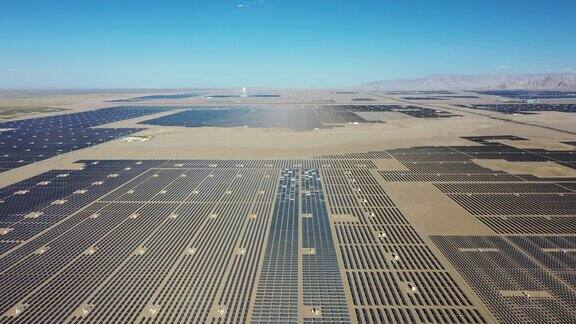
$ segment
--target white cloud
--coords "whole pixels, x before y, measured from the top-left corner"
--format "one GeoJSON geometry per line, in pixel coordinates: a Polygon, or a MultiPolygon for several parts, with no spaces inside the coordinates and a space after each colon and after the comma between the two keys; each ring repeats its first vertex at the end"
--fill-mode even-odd
{"type": "Polygon", "coordinates": [[[264,0],[250,0],[237,4],[238,9],[239,8],[248,8],[252,6],[260,5],[264,3],[264,0]]]}

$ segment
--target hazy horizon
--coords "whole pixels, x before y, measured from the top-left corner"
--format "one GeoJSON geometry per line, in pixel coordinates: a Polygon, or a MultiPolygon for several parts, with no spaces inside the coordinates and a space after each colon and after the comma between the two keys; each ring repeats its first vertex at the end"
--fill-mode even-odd
{"type": "Polygon", "coordinates": [[[488,1],[463,3],[458,1],[404,3],[333,1],[329,3],[303,1],[248,0],[244,1],[171,1],[156,3],[146,1],[98,2],[76,1],[22,1],[6,3],[0,15],[0,45],[0,89],[159,89],[209,87],[339,88],[368,82],[400,78],[417,78],[432,74],[545,73],[574,73],[576,45],[567,41],[576,31],[572,15],[576,4],[564,2],[546,6],[536,1],[488,1]]]}

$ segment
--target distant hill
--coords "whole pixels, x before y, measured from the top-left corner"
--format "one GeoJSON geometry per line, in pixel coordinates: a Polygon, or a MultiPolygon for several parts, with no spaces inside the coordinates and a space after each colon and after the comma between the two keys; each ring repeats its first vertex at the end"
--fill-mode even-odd
{"type": "Polygon", "coordinates": [[[576,90],[576,74],[557,74],[489,74],[467,75],[431,75],[420,78],[412,79],[398,79],[373,82],[356,86],[353,88],[375,90],[425,90],[468,89],[504,89],[557,90],[576,90]]]}

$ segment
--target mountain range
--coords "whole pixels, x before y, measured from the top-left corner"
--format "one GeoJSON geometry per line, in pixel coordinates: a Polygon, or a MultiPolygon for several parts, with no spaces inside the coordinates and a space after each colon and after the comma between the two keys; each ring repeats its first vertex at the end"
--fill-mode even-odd
{"type": "Polygon", "coordinates": [[[377,90],[432,90],[465,89],[475,90],[482,89],[515,89],[538,90],[576,90],[576,74],[572,73],[550,73],[548,74],[480,74],[458,75],[436,74],[414,79],[395,79],[384,81],[378,81],[359,85],[354,87],[358,89],[377,90]]]}

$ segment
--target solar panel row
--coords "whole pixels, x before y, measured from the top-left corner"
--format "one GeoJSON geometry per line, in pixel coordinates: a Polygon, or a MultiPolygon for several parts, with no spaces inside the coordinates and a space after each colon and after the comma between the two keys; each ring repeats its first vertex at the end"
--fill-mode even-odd
{"type": "Polygon", "coordinates": [[[137,97],[130,98],[124,99],[110,100],[107,102],[137,102],[153,100],[166,99],[183,99],[197,97],[203,95],[199,93],[180,93],[178,94],[156,95],[141,96],[137,97]]]}
{"type": "Polygon", "coordinates": [[[491,90],[489,91],[476,91],[476,93],[486,95],[491,95],[504,97],[518,99],[557,99],[576,98],[576,92],[570,91],[551,91],[543,90],[539,91],[535,90],[491,90]]]}
{"type": "Polygon", "coordinates": [[[372,123],[377,121],[368,121],[356,112],[399,112],[417,118],[441,118],[457,116],[447,112],[428,108],[413,106],[383,105],[312,105],[306,106],[294,105],[286,107],[251,107],[247,106],[231,107],[191,107],[181,112],[142,122],[144,124],[167,126],[203,127],[282,127],[297,130],[308,130],[337,127],[343,124],[372,123]]]}
{"type": "Polygon", "coordinates": [[[522,174],[514,175],[501,171],[494,171],[475,164],[473,159],[498,159],[513,162],[552,162],[576,169],[576,152],[522,149],[494,142],[498,140],[523,141],[518,137],[505,135],[472,137],[466,138],[481,146],[460,146],[428,147],[388,150],[389,154],[406,167],[406,171],[379,171],[386,181],[430,182],[500,236],[432,236],[433,240],[490,309],[499,321],[506,323],[530,321],[539,322],[573,322],[576,316],[572,306],[576,300],[574,281],[576,269],[573,256],[576,246],[572,235],[576,234],[576,193],[574,185],[576,178],[545,178],[522,174]]]}
{"type": "Polygon", "coordinates": [[[576,316],[571,307],[575,301],[574,218],[574,178],[540,178],[496,172],[473,163],[476,157],[514,161],[551,161],[575,167],[574,151],[525,150],[493,142],[500,139],[523,140],[512,136],[468,137],[479,145],[424,147],[326,156],[308,160],[118,160],[84,161],[84,170],[52,171],[0,189],[0,287],[4,294],[0,301],[0,315],[3,322],[71,321],[216,322],[460,322],[475,323],[487,321],[469,296],[391,199],[376,178],[380,173],[386,181],[426,181],[432,183],[498,233],[492,236],[434,236],[433,241],[500,321],[516,322],[531,318],[571,322],[576,316]],[[406,171],[378,171],[378,159],[396,159],[406,171]]]}
{"type": "Polygon", "coordinates": [[[0,301],[0,315],[5,322],[51,321],[144,322],[188,321],[213,322],[299,322],[367,322],[397,318],[440,321],[452,318],[465,322],[482,322],[483,318],[388,197],[369,171],[377,167],[361,155],[351,159],[270,160],[251,161],[211,160],[79,161],[86,165],[84,169],[57,174],[47,173],[3,189],[0,194],[12,208],[20,208],[18,215],[2,224],[11,230],[0,237],[1,244],[12,244],[0,254],[0,289],[7,292],[0,301]],[[28,193],[41,194],[44,189],[49,197],[24,205],[28,193]],[[385,280],[390,280],[390,298],[377,293],[387,285],[385,280]],[[37,230],[26,215],[31,214],[34,223],[45,222],[45,227],[37,230]],[[349,219],[339,213],[341,209],[353,210],[349,219]]]}
{"type": "Polygon", "coordinates": [[[96,126],[171,110],[171,107],[112,107],[82,112],[6,122],[0,123],[0,164],[0,172],[6,171],[69,152],[93,146],[135,133],[141,130],[140,128],[93,128],[96,126]]]}
{"type": "Polygon", "coordinates": [[[493,111],[506,114],[522,114],[526,115],[530,114],[534,114],[538,112],[543,112],[552,111],[557,112],[572,113],[576,112],[576,104],[546,104],[532,103],[530,104],[484,104],[464,105],[460,105],[463,107],[493,111]]]}

